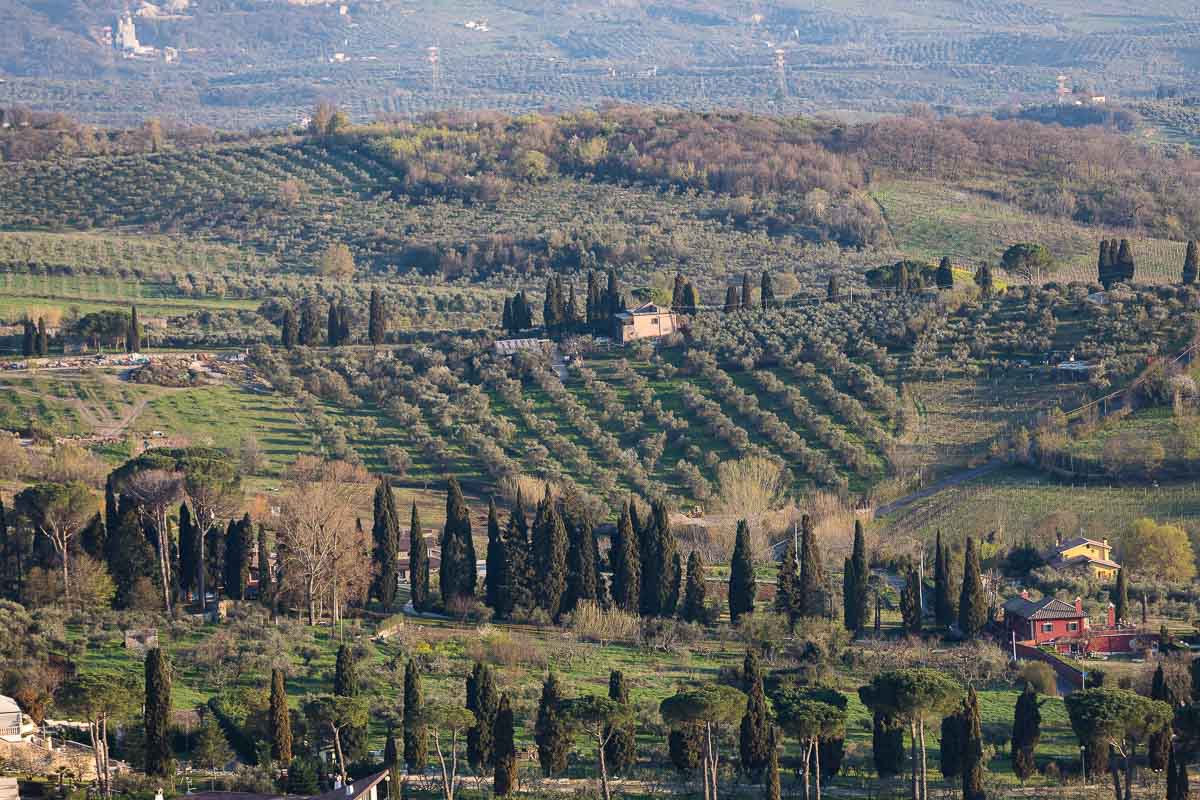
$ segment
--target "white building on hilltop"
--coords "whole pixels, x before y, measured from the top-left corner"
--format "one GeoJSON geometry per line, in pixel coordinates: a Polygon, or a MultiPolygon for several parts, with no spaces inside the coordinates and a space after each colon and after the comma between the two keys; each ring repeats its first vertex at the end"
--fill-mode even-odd
{"type": "Polygon", "coordinates": [[[0,741],[11,743],[20,743],[35,732],[35,727],[31,719],[23,713],[16,701],[9,697],[0,695],[0,741]]]}

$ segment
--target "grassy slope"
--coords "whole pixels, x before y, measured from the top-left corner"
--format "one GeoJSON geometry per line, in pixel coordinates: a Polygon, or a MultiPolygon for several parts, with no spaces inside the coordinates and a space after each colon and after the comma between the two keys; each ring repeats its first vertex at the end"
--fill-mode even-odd
{"type": "MultiPolygon", "coordinates": [[[[964,187],[947,189],[944,185],[918,181],[888,181],[877,185],[871,193],[883,210],[897,248],[909,256],[936,263],[942,256],[973,267],[982,261],[996,262],[1010,244],[1025,241],[1042,243],[1048,247],[1061,266],[1055,277],[1061,280],[1096,280],[1096,254],[1099,238],[1128,236],[1120,232],[1085,227],[1066,220],[1037,216],[1012,205],[983,197],[964,187]]],[[[1138,280],[1145,282],[1177,282],[1182,267],[1185,243],[1136,237],[1130,237],[1138,267],[1138,280]]]]}

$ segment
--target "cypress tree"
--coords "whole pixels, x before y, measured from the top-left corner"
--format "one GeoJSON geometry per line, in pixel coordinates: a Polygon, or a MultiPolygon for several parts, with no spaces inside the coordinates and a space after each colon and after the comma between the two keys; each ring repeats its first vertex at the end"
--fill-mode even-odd
{"type": "Polygon", "coordinates": [[[1181,279],[1183,284],[1193,284],[1196,282],[1200,268],[1200,260],[1197,253],[1197,240],[1189,240],[1187,246],[1181,279]]]}
{"type": "Polygon", "coordinates": [[[663,615],[669,617],[674,616],[679,605],[681,596],[681,586],[684,572],[681,554],[677,550],[672,557],[669,590],[663,610],[663,615]]]}
{"type": "Polygon", "coordinates": [[[732,285],[727,287],[724,308],[724,313],[734,313],[740,309],[740,296],[736,287],[732,285]]]}
{"type": "Polygon", "coordinates": [[[330,302],[327,312],[326,343],[330,348],[340,345],[339,334],[341,328],[338,316],[339,312],[338,308],[335,303],[330,302]]]}
{"type": "Polygon", "coordinates": [[[297,318],[293,309],[289,307],[283,311],[281,322],[281,327],[280,342],[283,347],[290,350],[298,344],[299,331],[297,318]]]}
{"type": "Polygon", "coordinates": [[[394,605],[398,583],[399,567],[400,534],[398,514],[390,481],[386,476],[381,476],[375,490],[373,500],[373,519],[372,536],[374,544],[374,561],[376,568],[376,575],[373,593],[379,600],[384,609],[391,609],[394,605]]]}
{"type": "Polygon", "coordinates": [[[1099,252],[1097,264],[1097,271],[1098,281],[1103,285],[1105,289],[1108,289],[1112,281],[1111,276],[1109,250],[1109,242],[1103,238],[1099,244],[1099,252]]]}
{"type": "Polygon", "coordinates": [[[477,662],[466,682],[466,708],[475,715],[476,723],[467,733],[467,750],[469,764],[478,772],[483,768],[494,766],[494,741],[493,736],[499,702],[494,672],[489,668],[477,662]]]}
{"type": "MultiPolygon", "coordinates": [[[[373,287],[370,298],[369,308],[368,337],[371,344],[377,346],[383,343],[386,337],[386,322],[381,293],[377,287],[373,287]]],[[[508,307],[506,300],[506,308],[508,307]]]]}
{"type": "Polygon", "coordinates": [[[170,737],[169,720],[171,705],[171,673],[162,650],[156,647],[147,651],[144,664],[145,705],[144,710],[145,744],[145,771],[148,776],[167,777],[174,771],[170,737]]]}
{"type": "MultiPolygon", "coordinates": [[[[619,775],[626,774],[636,763],[637,758],[635,730],[631,721],[607,732],[608,740],[605,746],[605,756],[606,766],[610,773],[619,775]]],[[[623,673],[619,671],[611,671],[608,694],[610,699],[624,706],[629,706],[629,696],[623,673]]]]}
{"type": "Polygon", "coordinates": [[[443,603],[448,606],[454,599],[474,596],[476,577],[476,564],[469,513],[457,478],[451,477],[448,482],[446,509],[446,520],[441,540],[441,559],[439,571],[440,589],[443,603]]]}
{"type": "Polygon", "coordinates": [[[411,507],[410,526],[409,567],[412,604],[417,611],[428,610],[430,602],[430,568],[427,544],[424,538],[417,507],[414,500],[411,507]]]}
{"type": "Polygon", "coordinates": [[[302,346],[314,347],[319,345],[321,338],[321,315],[316,300],[311,296],[306,296],[301,303],[299,327],[297,341],[302,346]]]}
{"type": "Polygon", "coordinates": [[[565,771],[571,746],[570,730],[561,715],[560,705],[564,699],[558,679],[554,673],[550,673],[544,681],[535,725],[535,738],[540,766],[545,777],[553,777],[565,771]]]}
{"type": "Polygon", "coordinates": [[[525,516],[523,495],[518,488],[515,506],[510,515],[503,537],[504,553],[503,576],[500,582],[500,592],[498,614],[501,619],[507,618],[515,608],[532,608],[532,587],[533,579],[530,572],[531,560],[527,521],[525,516]]]}
{"type": "Polygon", "coordinates": [[[936,624],[940,628],[944,628],[952,624],[952,616],[949,609],[949,595],[950,591],[948,569],[946,561],[946,553],[943,548],[940,529],[936,532],[935,547],[934,582],[934,612],[936,624]]]}
{"type": "Polygon", "coordinates": [[[1132,282],[1135,276],[1136,267],[1134,258],[1129,240],[1122,238],[1120,242],[1117,255],[1116,264],[1117,279],[1124,282],[1132,282]]]}
{"type": "Polygon", "coordinates": [[[777,739],[775,728],[771,725],[770,730],[769,752],[766,776],[764,783],[764,794],[765,800],[781,800],[781,785],[779,771],[779,759],[777,739]]]}
{"type": "Polygon", "coordinates": [[[749,529],[745,519],[738,522],[734,549],[731,560],[728,598],[731,620],[735,625],[743,615],[753,613],[756,584],[753,563],[750,551],[749,529]]]}
{"type": "Polygon", "coordinates": [[[799,568],[794,538],[788,537],[783,556],[778,568],[776,592],[774,603],[775,611],[788,617],[789,625],[794,628],[795,623],[799,617],[801,603],[799,593],[799,568]]]}
{"type": "Polygon", "coordinates": [[[1189,783],[1186,760],[1183,756],[1176,753],[1176,749],[1172,746],[1169,755],[1166,778],[1167,800],[1188,800],[1190,796],[1188,783],[1189,783]]]}
{"type": "Polygon", "coordinates": [[[687,566],[687,576],[680,613],[681,618],[687,622],[707,622],[706,597],[706,588],[704,580],[704,566],[702,558],[698,550],[693,550],[689,555],[687,566]]]}
{"type": "Polygon", "coordinates": [[[852,611],[855,632],[860,632],[864,630],[868,622],[869,580],[869,567],[867,559],[865,544],[865,536],[861,521],[855,520],[854,539],[850,564],[853,574],[853,588],[852,592],[854,604],[852,611]]]}
{"type": "Polygon", "coordinates": [[[599,289],[596,278],[596,274],[594,270],[589,270],[587,274],[587,295],[585,305],[585,321],[590,327],[599,321],[599,289]]]}
{"type": "Polygon", "coordinates": [[[801,521],[800,573],[797,588],[797,596],[800,603],[801,616],[814,617],[824,616],[826,595],[824,575],[814,528],[810,515],[804,514],[801,521]]]}
{"type": "Polygon", "coordinates": [[[920,603],[920,589],[917,571],[910,567],[900,599],[900,603],[904,629],[906,633],[919,636],[922,626],[920,603]]]}
{"type": "Polygon", "coordinates": [[[504,301],[501,325],[503,331],[510,333],[514,332],[513,317],[513,306],[511,297],[506,297],[504,301]]]}
{"type": "Polygon", "coordinates": [[[536,603],[554,620],[558,620],[566,584],[568,542],[564,523],[548,487],[545,496],[539,505],[532,531],[531,547],[536,578],[534,592],[536,603]]]}
{"type": "Polygon", "coordinates": [[[1036,748],[1040,738],[1040,706],[1034,686],[1027,682],[1015,705],[1011,744],[1011,757],[1014,773],[1023,783],[1036,771],[1035,756],[1036,748]]]}
{"type": "Polygon", "coordinates": [[[600,579],[596,557],[598,549],[593,528],[582,509],[574,505],[567,508],[564,520],[568,534],[567,570],[565,590],[561,606],[562,613],[572,613],[581,602],[598,600],[600,579]]]}
{"type": "Polygon", "coordinates": [[[231,599],[241,601],[245,599],[250,573],[250,555],[252,523],[248,512],[241,520],[233,523],[225,542],[224,575],[225,595],[231,599]]]}
{"type": "Polygon", "coordinates": [[[414,660],[410,658],[405,668],[404,689],[404,759],[409,774],[424,772],[427,756],[427,736],[421,718],[423,711],[423,700],[420,675],[414,660]]]}
{"type": "Polygon", "coordinates": [[[674,278],[672,293],[671,309],[676,312],[682,312],[684,304],[683,291],[684,293],[685,280],[681,274],[677,272],[674,278]]]}
{"type": "Polygon", "coordinates": [[[342,643],[336,653],[335,669],[333,690],[335,695],[343,697],[354,697],[358,695],[359,691],[356,660],[348,645],[342,643]]]}
{"type": "Polygon", "coordinates": [[[607,275],[608,279],[607,300],[607,318],[611,318],[615,315],[625,310],[625,300],[614,269],[609,269],[607,275]]]}
{"type": "Polygon", "coordinates": [[[491,497],[489,504],[487,527],[488,540],[486,553],[485,596],[485,603],[499,615],[499,609],[503,607],[503,584],[506,571],[504,545],[501,533],[495,501],[491,497]]]}
{"type": "Polygon", "coordinates": [[[35,355],[36,347],[36,328],[31,320],[25,319],[23,323],[22,355],[28,357],[35,355]]]}
{"type": "Polygon", "coordinates": [[[936,281],[938,288],[944,290],[953,289],[954,279],[953,268],[950,259],[944,256],[940,261],[936,274],[936,281]]]}
{"type": "Polygon", "coordinates": [[[508,696],[504,694],[500,699],[495,716],[493,732],[494,750],[494,773],[493,792],[495,796],[509,796],[517,787],[517,767],[514,737],[514,716],[508,696]]]}
{"type": "Polygon", "coordinates": [[[665,503],[657,499],[652,505],[652,512],[640,540],[641,586],[639,608],[641,613],[646,616],[672,615],[674,610],[670,601],[677,579],[675,573],[677,546],[665,503]]]}
{"type": "Polygon", "coordinates": [[[683,297],[684,307],[683,312],[689,316],[694,315],[699,312],[700,301],[697,289],[692,282],[689,281],[685,284],[683,297]]]}
{"type": "Polygon", "coordinates": [[[39,317],[37,329],[37,354],[43,358],[48,355],[48,335],[44,317],[39,317]]]}
{"type": "Polygon", "coordinates": [[[743,272],[742,282],[740,304],[740,308],[744,310],[748,310],[752,308],[752,284],[749,271],[743,272]]]}
{"type": "Polygon", "coordinates": [[[117,525],[108,529],[105,545],[105,558],[116,589],[114,603],[117,608],[128,608],[133,599],[133,593],[139,579],[146,578],[153,581],[157,574],[155,553],[143,532],[138,512],[130,503],[120,502],[117,525]]]}
{"type": "Polygon", "coordinates": [[[1118,623],[1127,621],[1129,618],[1129,607],[1127,577],[1123,567],[1118,568],[1114,596],[1114,612],[1115,618],[1118,623]]]}
{"type": "Polygon", "coordinates": [[[977,695],[973,686],[968,686],[965,707],[965,735],[963,753],[963,800],[985,800],[986,796],[983,786],[983,745],[980,713],[977,695]]]}
{"type": "MultiPolygon", "coordinates": [[[[1166,728],[1150,735],[1148,739],[1148,761],[1151,768],[1156,771],[1164,770],[1167,766],[1171,747],[1172,729],[1168,725],[1166,728]]],[[[1160,661],[1153,677],[1150,699],[1166,702],[1174,708],[1178,705],[1166,682],[1162,663],[1160,661]]]]}
{"type": "Polygon", "coordinates": [[[272,671],[268,714],[271,740],[271,757],[276,764],[289,764],[292,759],[292,734],[290,713],[287,702],[284,672],[276,667],[272,671]]]}
{"type": "Polygon", "coordinates": [[[763,685],[763,678],[757,657],[752,650],[747,650],[743,666],[743,682],[747,692],[747,705],[740,724],[739,751],[741,768],[745,774],[757,777],[767,765],[770,745],[770,717],[763,685]]]}
{"type": "Polygon", "coordinates": [[[947,780],[962,776],[963,767],[964,749],[966,745],[966,726],[967,722],[964,704],[960,704],[956,710],[943,718],[940,727],[940,771],[947,780]]]}
{"type": "Polygon", "coordinates": [[[773,282],[769,272],[764,270],[761,275],[760,294],[760,300],[762,309],[767,310],[775,304],[775,294],[773,288],[773,282]]]}
{"type": "Polygon", "coordinates": [[[126,348],[128,352],[136,353],[141,351],[141,336],[142,332],[138,317],[136,305],[131,305],[131,313],[129,325],[126,335],[126,348]]]}
{"type": "Polygon", "coordinates": [[[830,274],[827,284],[827,302],[837,302],[841,297],[840,282],[836,274],[830,274]]]}
{"type": "Polygon", "coordinates": [[[274,608],[274,601],[275,593],[273,584],[266,527],[260,523],[258,527],[257,544],[257,553],[258,567],[257,571],[258,585],[258,598],[261,604],[269,608],[274,608]]]}
{"type": "Polygon", "coordinates": [[[962,635],[968,639],[974,639],[987,623],[988,610],[982,584],[982,580],[977,545],[969,536],[966,541],[962,587],[959,600],[958,624],[962,635]]]}
{"type": "Polygon", "coordinates": [[[902,721],[892,716],[876,711],[873,715],[872,750],[873,764],[879,777],[886,778],[901,774],[904,768],[904,729],[902,721]]]}
{"type": "Polygon", "coordinates": [[[628,612],[634,612],[638,610],[640,587],[640,563],[636,533],[633,526],[633,511],[629,502],[623,504],[617,527],[613,535],[609,553],[611,573],[611,596],[613,604],[617,607],[628,612]]]}

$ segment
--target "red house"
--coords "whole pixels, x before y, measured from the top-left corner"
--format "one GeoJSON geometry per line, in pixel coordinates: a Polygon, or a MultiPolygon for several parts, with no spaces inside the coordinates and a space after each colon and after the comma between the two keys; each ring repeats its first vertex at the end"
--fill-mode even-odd
{"type": "Polygon", "coordinates": [[[1087,616],[1083,610],[1081,599],[1076,598],[1074,606],[1052,597],[1044,597],[1036,602],[1029,599],[1024,591],[1021,596],[1013,598],[1003,603],[1005,633],[1019,641],[1031,643],[1035,646],[1054,642],[1059,639],[1076,640],[1083,638],[1088,628],[1087,616]]]}

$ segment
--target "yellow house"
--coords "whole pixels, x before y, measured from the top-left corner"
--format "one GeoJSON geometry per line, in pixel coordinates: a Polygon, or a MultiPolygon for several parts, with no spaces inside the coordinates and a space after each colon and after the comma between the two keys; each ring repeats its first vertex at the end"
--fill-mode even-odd
{"type": "Polygon", "coordinates": [[[614,314],[614,338],[622,344],[640,339],[655,338],[675,333],[680,329],[679,314],[649,302],[630,310],[614,314]]]}
{"type": "Polygon", "coordinates": [[[1104,581],[1111,581],[1115,578],[1120,565],[1110,559],[1112,548],[1107,539],[1100,541],[1093,540],[1082,537],[1076,537],[1068,540],[1059,542],[1046,558],[1048,566],[1061,570],[1087,570],[1093,578],[1104,581]]]}

